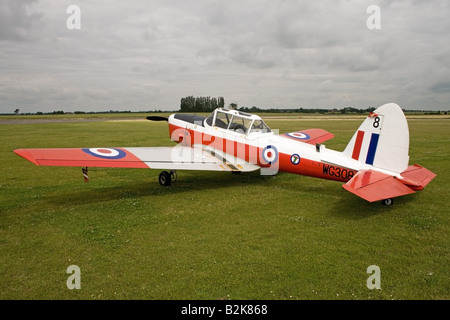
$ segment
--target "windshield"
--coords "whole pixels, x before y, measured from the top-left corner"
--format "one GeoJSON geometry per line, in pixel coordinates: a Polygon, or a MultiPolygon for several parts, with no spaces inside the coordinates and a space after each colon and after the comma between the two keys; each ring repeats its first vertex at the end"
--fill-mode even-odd
{"type": "Polygon", "coordinates": [[[251,132],[260,132],[264,133],[271,132],[270,128],[261,120],[255,120],[251,128],[251,132]]]}
{"type": "Polygon", "coordinates": [[[227,129],[229,125],[231,119],[231,115],[228,114],[224,112],[218,111],[216,114],[215,124],[214,125],[221,128],[227,129]]]}
{"type": "Polygon", "coordinates": [[[241,133],[247,133],[247,132],[251,125],[252,121],[251,119],[245,117],[237,116],[239,115],[234,115],[228,129],[231,130],[241,133]]]}
{"type": "Polygon", "coordinates": [[[258,117],[253,115],[241,112],[236,112],[232,113],[220,110],[216,110],[216,111],[210,114],[206,120],[206,123],[211,126],[214,126],[232,131],[245,134],[252,133],[256,132],[263,133],[271,132],[270,128],[258,117]]]}

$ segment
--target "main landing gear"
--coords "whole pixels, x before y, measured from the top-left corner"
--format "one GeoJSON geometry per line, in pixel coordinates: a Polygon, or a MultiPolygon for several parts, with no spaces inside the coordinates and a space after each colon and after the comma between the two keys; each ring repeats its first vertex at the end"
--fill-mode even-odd
{"type": "Polygon", "coordinates": [[[176,171],[172,171],[168,172],[167,171],[163,171],[159,174],[159,178],[158,180],[160,185],[163,186],[170,186],[172,182],[176,182],[177,178],[176,171]]]}
{"type": "Polygon", "coordinates": [[[394,201],[393,198],[387,198],[389,199],[385,199],[381,201],[383,205],[389,206],[393,205],[394,201]]]}

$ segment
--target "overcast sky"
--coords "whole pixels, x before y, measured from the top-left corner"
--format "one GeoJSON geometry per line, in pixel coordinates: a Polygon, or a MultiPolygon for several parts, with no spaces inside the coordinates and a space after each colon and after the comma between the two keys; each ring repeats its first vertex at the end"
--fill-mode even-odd
{"type": "Polygon", "coordinates": [[[421,1],[417,0],[391,1],[324,0],[314,1],[274,0],[160,0],[130,0],[126,1],[88,0],[55,1],[47,0],[0,0],[0,113],[12,113],[17,107],[23,112],[130,110],[179,110],[180,98],[188,96],[224,96],[226,105],[236,103],[240,106],[268,108],[340,108],[348,106],[359,108],[376,107],[388,102],[395,102],[405,109],[450,110],[450,0],[421,1]],[[81,29],[68,30],[66,21],[74,22],[66,11],[73,3],[80,7],[81,29]],[[368,6],[373,4],[380,8],[380,29],[368,29],[367,24],[373,13],[367,13],[368,6]]]}

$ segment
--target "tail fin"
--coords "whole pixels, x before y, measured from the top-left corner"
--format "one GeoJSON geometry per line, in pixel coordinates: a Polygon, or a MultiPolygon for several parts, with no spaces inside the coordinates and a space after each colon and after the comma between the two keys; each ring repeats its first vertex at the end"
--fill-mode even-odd
{"type": "Polygon", "coordinates": [[[364,121],[355,133],[344,151],[344,154],[367,165],[371,165],[378,168],[400,173],[404,171],[408,168],[409,158],[409,131],[407,122],[402,110],[396,103],[388,103],[378,108],[373,112],[369,114],[368,118],[364,121]]]}

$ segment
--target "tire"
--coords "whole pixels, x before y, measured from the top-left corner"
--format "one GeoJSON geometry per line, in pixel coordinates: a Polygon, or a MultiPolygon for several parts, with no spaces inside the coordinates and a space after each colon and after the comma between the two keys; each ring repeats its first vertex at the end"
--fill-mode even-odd
{"type": "Polygon", "coordinates": [[[382,200],[382,204],[386,206],[390,206],[393,205],[394,201],[392,198],[390,198],[382,200]]]}
{"type": "Polygon", "coordinates": [[[170,186],[171,184],[171,177],[170,173],[166,171],[162,171],[159,176],[159,184],[162,186],[170,186]]]}

